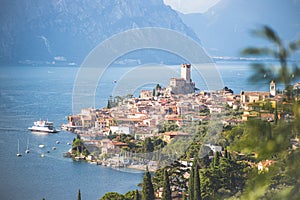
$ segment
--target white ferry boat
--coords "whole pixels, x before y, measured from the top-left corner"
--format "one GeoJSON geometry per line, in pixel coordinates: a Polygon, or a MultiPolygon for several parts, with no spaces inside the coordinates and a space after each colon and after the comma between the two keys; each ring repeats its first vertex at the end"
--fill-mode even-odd
{"type": "Polygon", "coordinates": [[[53,133],[56,133],[60,131],[61,130],[58,130],[53,126],[53,122],[52,122],[41,120],[37,121],[35,121],[33,126],[28,128],[30,131],[35,132],[53,133]]]}

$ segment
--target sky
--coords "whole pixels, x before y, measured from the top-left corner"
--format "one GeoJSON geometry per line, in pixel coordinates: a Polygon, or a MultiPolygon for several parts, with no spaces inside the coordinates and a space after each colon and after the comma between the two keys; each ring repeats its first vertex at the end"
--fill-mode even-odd
{"type": "Polygon", "coordinates": [[[171,6],[172,8],[173,9],[184,14],[199,13],[204,13],[210,8],[217,4],[221,0],[164,0],[164,3],[167,5],[171,6]]]}

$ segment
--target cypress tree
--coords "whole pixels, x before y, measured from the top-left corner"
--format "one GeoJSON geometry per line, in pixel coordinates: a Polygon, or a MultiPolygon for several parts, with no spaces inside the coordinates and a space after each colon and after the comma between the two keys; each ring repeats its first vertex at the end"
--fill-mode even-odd
{"type": "Polygon", "coordinates": [[[139,193],[137,189],[135,192],[135,195],[134,200],[139,200],[139,193]]]}
{"type": "Polygon", "coordinates": [[[228,152],[226,148],[225,150],[224,155],[227,160],[228,157],[228,152]]]}
{"type": "Polygon", "coordinates": [[[215,167],[219,165],[220,157],[220,156],[219,152],[215,152],[215,153],[213,161],[213,166],[215,167]]]}
{"type": "Polygon", "coordinates": [[[200,200],[202,199],[201,196],[200,183],[199,168],[198,164],[196,163],[194,167],[194,200],[200,200]]]}
{"type": "Polygon", "coordinates": [[[143,179],[142,196],[142,200],[154,200],[154,191],[153,184],[152,184],[150,172],[148,171],[148,167],[147,170],[145,174],[143,179]]]}
{"type": "Polygon", "coordinates": [[[190,174],[188,188],[189,196],[189,200],[193,200],[194,198],[194,162],[193,165],[190,171],[190,174]]]}
{"type": "Polygon", "coordinates": [[[81,200],[81,193],[79,188],[78,193],[78,200],[81,200]]]}
{"type": "Polygon", "coordinates": [[[154,150],[154,146],[152,142],[151,138],[147,137],[144,142],[143,149],[144,147],[144,151],[145,153],[149,152],[153,152],[154,150]]]}
{"type": "Polygon", "coordinates": [[[112,101],[108,100],[107,105],[107,109],[110,109],[111,107],[111,102],[112,101]]]}
{"type": "Polygon", "coordinates": [[[171,193],[169,178],[169,176],[166,168],[164,171],[164,178],[163,187],[162,200],[172,200],[171,193]]]}

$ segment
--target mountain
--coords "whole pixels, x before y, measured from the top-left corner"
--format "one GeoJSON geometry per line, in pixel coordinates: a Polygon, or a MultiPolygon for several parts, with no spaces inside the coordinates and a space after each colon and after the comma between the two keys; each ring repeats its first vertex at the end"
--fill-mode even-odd
{"type": "MultiPolygon", "coordinates": [[[[28,0],[24,1],[16,0],[0,0],[0,22],[1,26],[0,33],[0,63],[16,63],[23,62],[32,63],[39,62],[43,63],[48,62],[75,62],[80,64],[89,52],[102,41],[117,33],[133,28],[152,27],[160,27],[172,29],[178,31],[199,41],[195,33],[183,23],[178,14],[169,7],[164,4],[162,0],[50,0],[44,1],[28,0]]],[[[149,55],[155,54],[150,51],[149,55]]]]}
{"type": "Polygon", "coordinates": [[[263,25],[267,25],[273,28],[284,41],[292,41],[300,38],[300,0],[254,0],[250,1],[246,0],[222,0],[217,4],[206,12],[201,14],[180,14],[180,15],[184,22],[194,30],[201,40],[203,45],[210,55],[215,56],[232,56],[236,57],[240,56],[240,51],[249,46],[253,46],[269,44],[251,35],[251,31],[259,28],[263,25]]]}

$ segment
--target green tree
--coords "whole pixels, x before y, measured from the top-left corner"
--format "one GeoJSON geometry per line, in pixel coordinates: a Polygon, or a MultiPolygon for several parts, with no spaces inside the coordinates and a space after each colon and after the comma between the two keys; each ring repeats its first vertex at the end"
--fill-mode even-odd
{"type": "Polygon", "coordinates": [[[81,193],[79,188],[78,193],[78,200],[81,200],[81,193]]]}
{"type": "Polygon", "coordinates": [[[189,200],[193,200],[194,198],[194,162],[193,165],[190,171],[189,183],[188,184],[189,200]]]}
{"type": "Polygon", "coordinates": [[[138,189],[137,191],[136,189],[135,194],[134,200],[139,200],[140,198],[138,189]]]}
{"type": "Polygon", "coordinates": [[[172,199],[171,194],[170,184],[168,172],[166,167],[165,169],[164,172],[164,182],[163,187],[162,200],[170,200],[172,199]]]}
{"type": "MultiPolygon", "coordinates": [[[[190,170],[186,168],[186,166],[177,161],[174,161],[170,166],[166,166],[166,168],[168,171],[169,178],[170,182],[170,187],[174,187],[179,189],[177,190],[185,191],[188,189],[187,184],[188,180],[185,176],[185,174],[190,172],[190,170]]],[[[158,169],[155,173],[152,179],[154,187],[155,190],[159,190],[158,189],[163,187],[164,185],[164,174],[165,168],[161,168],[163,169],[158,169]]]]}
{"type": "MultiPolygon", "coordinates": [[[[224,199],[225,196],[228,197],[240,191],[244,188],[245,184],[245,179],[247,172],[246,170],[247,166],[245,163],[236,161],[231,158],[230,153],[227,152],[227,157],[226,155],[222,156],[221,154],[215,154],[214,159],[218,156],[219,162],[218,160],[218,165],[214,164],[214,161],[211,162],[209,167],[205,167],[200,170],[200,179],[201,199],[224,199]]],[[[195,199],[199,199],[199,197],[195,199]]]]}
{"type": "Polygon", "coordinates": [[[110,109],[111,107],[111,102],[112,101],[108,100],[107,105],[107,109],[110,109]]]}
{"type": "Polygon", "coordinates": [[[159,126],[159,132],[161,133],[173,131],[178,131],[179,127],[178,126],[175,122],[166,122],[162,124],[159,126]]]}
{"type": "Polygon", "coordinates": [[[123,194],[120,194],[116,192],[110,192],[106,193],[103,197],[102,196],[100,200],[124,200],[125,198],[123,194]]]}
{"type": "Polygon", "coordinates": [[[254,72],[250,79],[252,81],[259,81],[264,80],[269,83],[272,79],[277,83],[284,83],[288,98],[291,94],[291,88],[290,86],[294,78],[300,77],[300,69],[295,63],[292,69],[288,67],[288,58],[296,51],[300,48],[300,40],[290,42],[288,45],[284,44],[280,38],[273,29],[268,26],[264,26],[259,30],[253,32],[255,36],[262,37],[260,38],[266,39],[272,43],[275,48],[263,47],[248,47],[241,52],[245,55],[266,56],[271,56],[275,58],[280,64],[280,68],[277,70],[271,66],[263,63],[256,63],[252,64],[254,72]]]}
{"type": "Polygon", "coordinates": [[[151,179],[151,175],[147,167],[147,170],[145,174],[143,179],[142,194],[142,200],[153,200],[154,198],[154,190],[153,185],[151,179]]]}
{"type": "Polygon", "coordinates": [[[149,137],[147,137],[144,142],[143,148],[145,153],[148,152],[153,152],[154,148],[154,146],[152,142],[152,139],[149,137]]]}
{"type": "Polygon", "coordinates": [[[89,153],[84,145],[84,143],[82,139],[81,139],[79,135],[78,135],[76,139],[74,141],[73,139],[72,148],[72,152],[77,155],[81,154],[81,153],[85,155],[88,155],[89,153]]]}
{"type": "Polygon", "coordinates": [[[110,96],[107,102],[107,108],[109,109],[113,107],[113,104],[112,106],[113,102],[113,98],[114,97],[110,96]]]}
{"type": "Polygon", "coordinates": [[[155,88],[156,90],[160,90],[161,88],[161,87],[158,83],[155,88]]]}
{"type": "Polygon", "coordinates": [[[196,163],[194,167],[193,165],[194,171],[194,196],[193,194],[194,200],[199,200],[203,199],[201,197],[200,182],[199,169],[198,163],[196,162],[195,162],[196,163]]]}
{"type": "Polygon", "coordinates": [[[213,163],[213,167],[217,167],[219,165],[220,161],[220,153],[219,152],[215,152],[214,154],[213,163]]]}
{"type": "Polygon", "coordinates": [[[166,145],[166,141],[165,143],[161,138],[155,137],[154,136],[153,141],[154,149],[157,150],[162,148],[166,145]]]}
{"type": "Polygon", "coordinates": [[[124,196],[124,200],[139,200],[140,198],[138,190],[131,190],[133,191],[128,191],[124,196]]]}
{"type": "Polygon", "coordinates": [[[279,121],[278,125],[273,125],[269,122],[263,121],[257,119],[253,119],[246,122],[244,131],[240,137],[235,140],[232,144],[230,148],[233,150],[249,154],[255,152],[257,156],[257,159],[269,159],[273,157],[275,158],[279,156],[277,155],[282,152],[287,150],[290,144],[289,139],[292,135],[292,124],[284,121],[279,121]]]}

